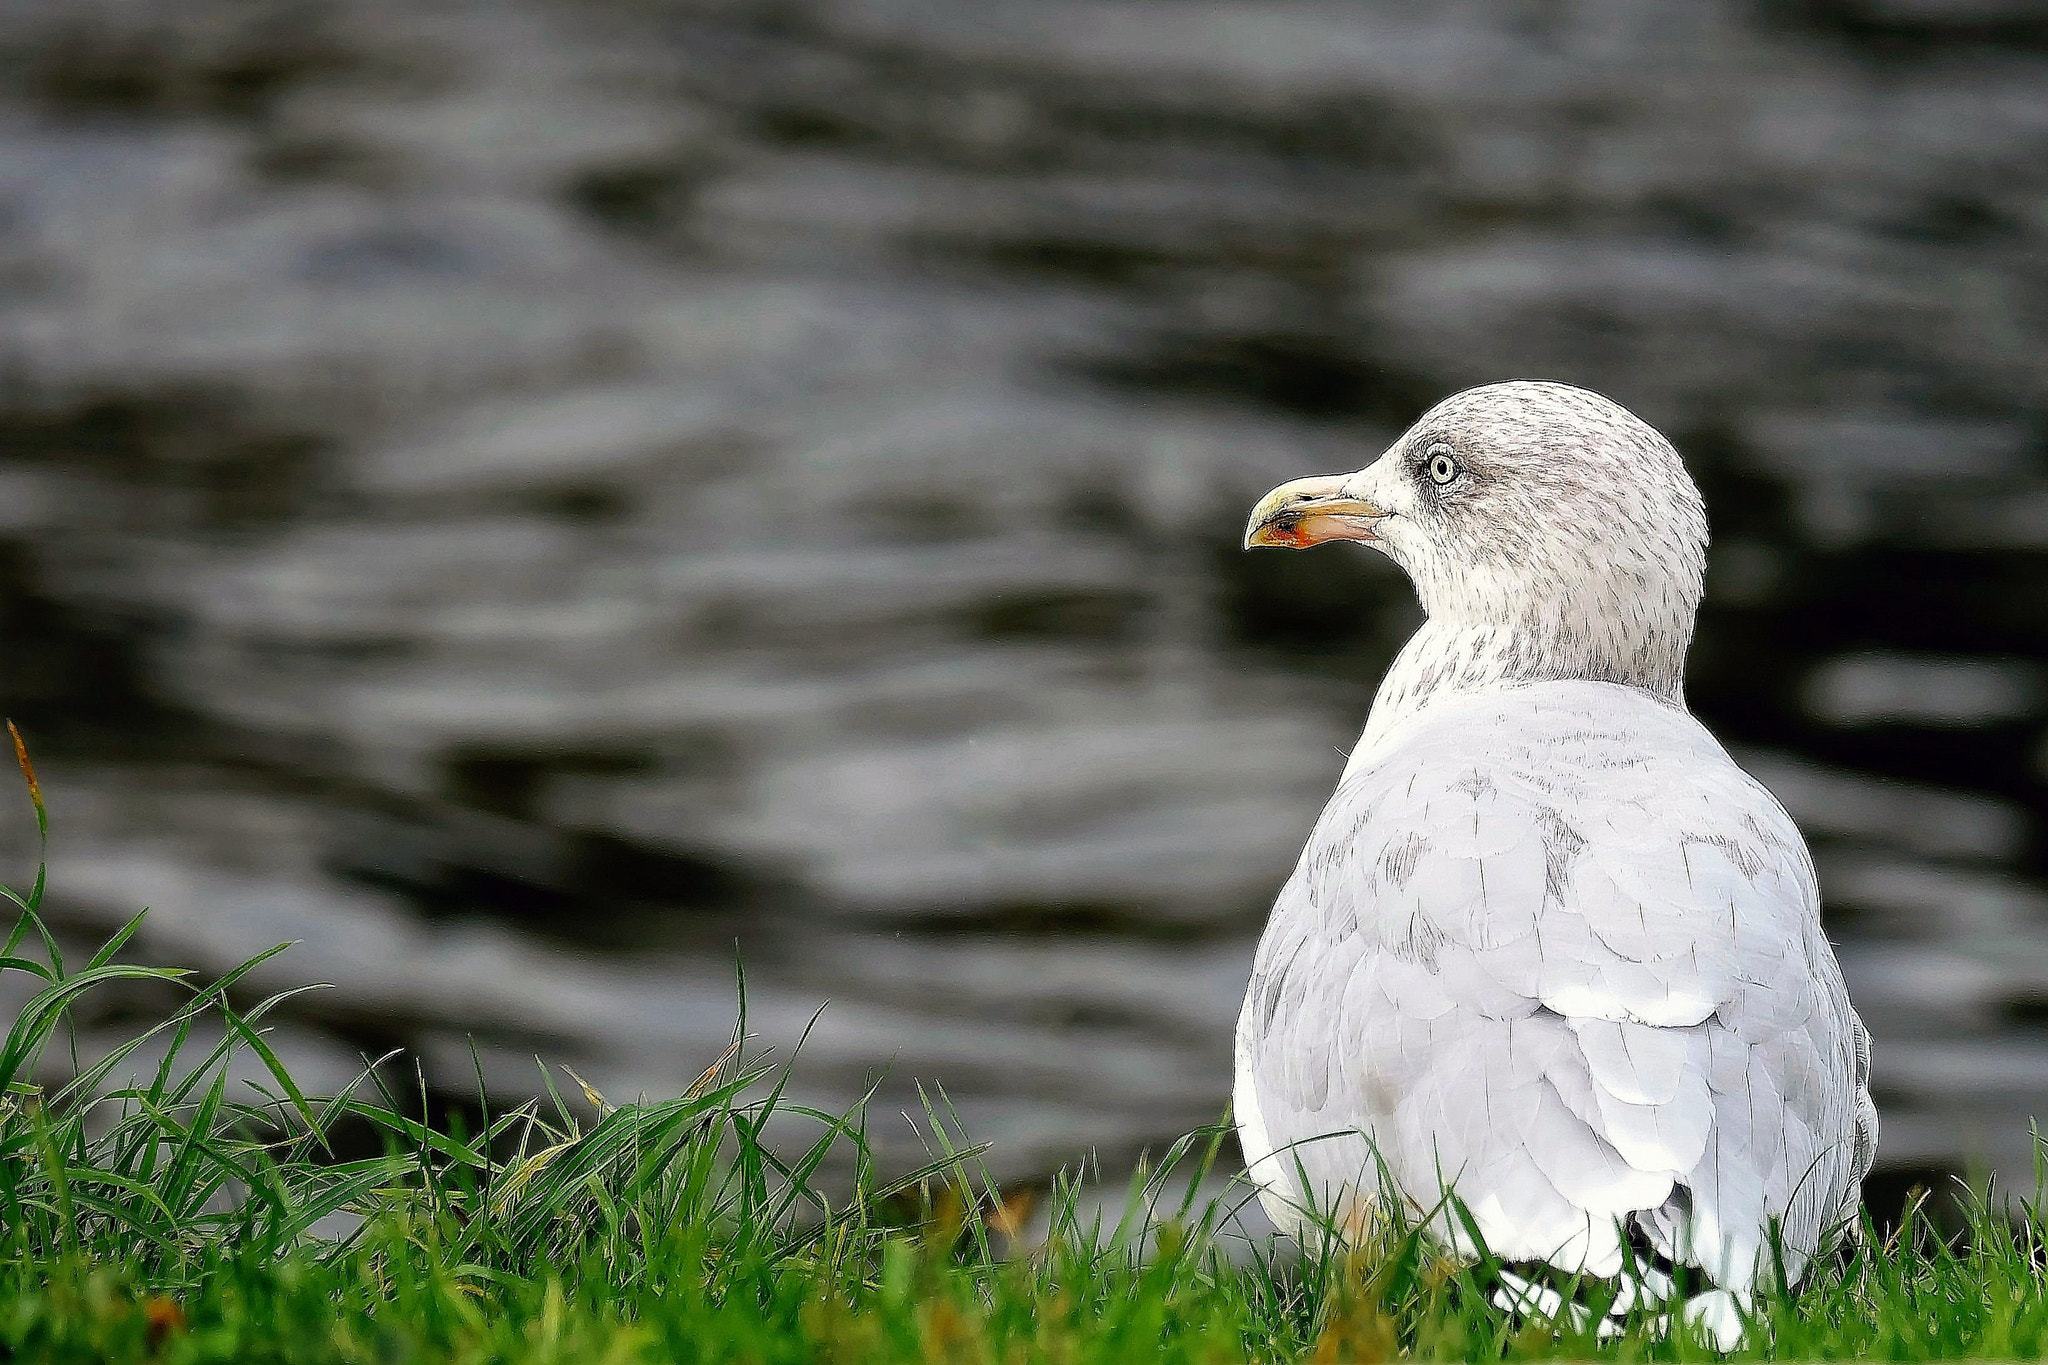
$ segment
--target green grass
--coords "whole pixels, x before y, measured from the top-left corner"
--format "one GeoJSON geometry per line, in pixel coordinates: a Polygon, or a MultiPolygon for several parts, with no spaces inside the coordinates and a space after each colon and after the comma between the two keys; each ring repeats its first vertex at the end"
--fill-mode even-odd
{"type": "MultiPolygon", "coordinates": [[[[891,1179],[871,1159],[860,1109],[837,1116],[790,1103],[787,1068],[747,1057],[743,1016],[732,1047],[686,1096],[616,1108],[579,1086],[461,1125],[426,1126],[401,1058],[370,1069],[342,1096],[306,1097],[262,1040],[282,996],[241,1005],[248,966],[214,982],[119,960],[140,917],[85,961],[69,963],[41,917],[42,873],[27,894],[4,893],[17,917],[0,958],[0,973],[28,975],[35,990],[0,1046],[0,1358],[59,1361],[1066,1362],[1588,1358],[1709,1359],[1705,1346],[1640,1322],[1605,1344],[1553,1323],[1515,1319],[1490,1307],[1491,1267],[1447,1261],[1417,1231],[1390,1226],[1359,1250],[1323,1238],[1300,1250],[1251,1247],[1230,1234],[1229,1205],[1171,1193],[1200,1187],[1225,1140],[1222,1128],[1185,1138],[1106,1205],[1077,1177],[1039,1194],[1037,1232],[1024,1232],[1020,1197],[1001,1198],[940,1102],[927,1114],[933,1162],[891,1179]],[[90,1066],[71,1056],[72,1016],[96,993],[137,981],[180,991],[181,1005],[90,1066]],[[263,1084],[229,1084],[253,1062],[263,1084]]],[[[1830,1262],[1799,1294],[1765,1300],[1746,1357],[2019,1358],[2048,1353],[2048,1294],[2040,1247],[1975,1201],[1962,1239],[1944,1240],[1922,1219],[1830,1262]]]]}

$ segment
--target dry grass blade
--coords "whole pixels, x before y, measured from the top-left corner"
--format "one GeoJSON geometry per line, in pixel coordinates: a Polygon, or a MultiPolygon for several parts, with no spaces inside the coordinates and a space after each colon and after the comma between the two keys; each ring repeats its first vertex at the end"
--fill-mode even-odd
{"type": "Polygon", "coordinates": [[[587,1081],[574,1070],[565,1064],[560,1064],[560,1069],[576,1082],[586,1100],[601,1118],[617,1111],[617,1106],[612,1104],[587,1081]]]}
{"type": "Polygon", "coordinates": [[[10,718],[6,723],[18,765],[25,779],[29,795],[37,817],[39,830],[47,833],[47,813],[38,778],[24,739],[15,723],[10,718]]]}
{"type": "Polygon", "coordinates": [[[685,1098],[694,1099],[700,1098],[712,1088],[720,1074],[740,1056],[744,1040],[736,1037],[720,1056],[705,1069],[685,1092],[685,1098]]]}

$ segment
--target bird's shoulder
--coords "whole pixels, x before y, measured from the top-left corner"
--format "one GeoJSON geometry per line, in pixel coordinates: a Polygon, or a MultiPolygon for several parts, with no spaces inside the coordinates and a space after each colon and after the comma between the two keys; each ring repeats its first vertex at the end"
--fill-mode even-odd
{"type": "Polygon", "coordinates": [[[1738,766],[1708,730],[1685,709],[1632,687],[1598,682],[1540,682],[1446,700],[1429,708],[1348,770],[1315,827],[1309,846],[1331,853],[1366,848],[1385,840],[1412,843],[1418,837],[1470,857],[1520,832],[1549,845],[1553,856],[1640,857],[1660,848],[1679,855],[1702,843],[1742,862],[1767,861],[1810,881],[1810,866],[1796,825],[1768,790],[1738,766]]]}
{"type": "Polygon", "coordinates": [[[1466,698],[1435,708],[1346,779],[1323,812],[1275,913],[1299,936],[1452,969],[1452,960],[1559,1012],[1682,1024],[1704,1018],[1729,996],[1735,979],[1764,964],[1823,953],[1811,860],[1790,817],[1688,713],[1629,688],[1599,683],[1552,683],[1466,698]]]}
{"type": "Polygon", "coordinates": [[[1598,773],[1602,789],[1628,789],[1663,780],[1679,772],[1754,786],[1705,727],[1681,705],[1628,685],[1583,680],[1558,680],[1510,685],[1444,698],[1423,709],[1347,770],[1344,785],[1423,781],[1450,768],[1511,774],[1536,790],[1598,773]]]}

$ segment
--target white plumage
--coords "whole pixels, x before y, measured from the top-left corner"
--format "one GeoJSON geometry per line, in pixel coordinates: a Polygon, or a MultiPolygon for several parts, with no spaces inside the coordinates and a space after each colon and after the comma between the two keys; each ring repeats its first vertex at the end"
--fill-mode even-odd
{"type": "Polygon", "coordinates": [[[1855,1210],[1878,1130],[1867,1089],[1868,1044],[1822,930],[1812,864],[1792,820],[1683,707],[1680,675],[1700,596],[1707,533],[1699,495],[1668,442],[1614,403],[1563,384],[1511,383],[1472,390],[1441,403],[1366,471],[1287,484],[1256,510],[1246,543],[1304,546],[1340,538],[1367,541],[1409,571],[1429,616],[1384,679],[1365,734],[1275,905],[1237,1027],[1236,1115],[1247,1160],[1277,1223],[1294,1227],[1310,1208],[1348,1221],[1389,1181],[1421,1213],[1453,1189],[1496,1256],[1612,1276],[1624,1266],[1623,1245],[1694,1266],[1740,1296],[1770,1267],[1774,1223],[1793,1279],[1855,1210]]]}

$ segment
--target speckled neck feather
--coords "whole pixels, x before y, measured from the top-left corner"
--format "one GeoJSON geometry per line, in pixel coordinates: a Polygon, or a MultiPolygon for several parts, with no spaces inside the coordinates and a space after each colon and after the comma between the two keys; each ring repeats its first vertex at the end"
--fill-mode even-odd
{"type": "Polygon", "coordinates": [[[1357,754],[1363,758],[1435,699],[1543,680],[1596,680],[1631,686],[1682,709],[1684,665],[1702,592],[1707,534],[1703,501],[1674,448],[1659,433],[1607,398],[1565,385],[1519,381],[1465,391],[1432,408],[1377,464],[1359,476],[1361,487],[1398,506],[1397,476],[1420,452],[1447,444],[1472,465],[1477,490],[1467,503],[1429,523],[1418,507],[1414,535],[1389,534],[1382,548],[1410,573],[1428,617],[1384,677],[1357,754]]]}

